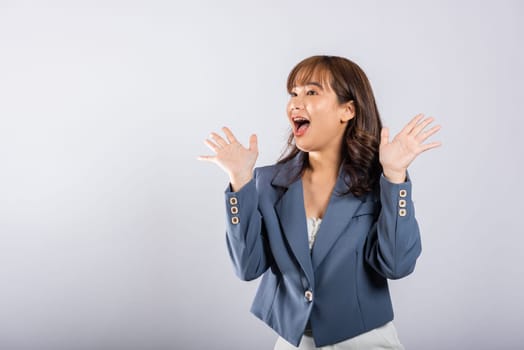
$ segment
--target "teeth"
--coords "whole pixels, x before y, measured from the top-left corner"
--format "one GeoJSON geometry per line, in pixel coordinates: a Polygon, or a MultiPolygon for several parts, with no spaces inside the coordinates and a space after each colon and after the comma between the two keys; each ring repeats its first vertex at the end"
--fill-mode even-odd
{"type": "Polygon", "coordinates": [[[309,121],[309,120],[303,117],[297,117],[292,119],[294,120],[292,121],[296,122],[309,121]]]}

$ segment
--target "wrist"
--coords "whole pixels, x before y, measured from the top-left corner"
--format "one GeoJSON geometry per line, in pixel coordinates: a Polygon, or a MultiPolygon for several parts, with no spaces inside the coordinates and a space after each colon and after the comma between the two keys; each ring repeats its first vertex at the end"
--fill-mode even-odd
{"type": "Polygon", "coordinates": [[[407,174],[406,169],[400,170],[383,169],[383,174],[386,179],[390,182],[392,183],[399,184],[405,182],[407,177],[406,174],[407,174]]]}
{"type": "Polygon", "coordinates": [[[250,173],[248,174],[238,174],[230,175],[230,181],[231,187],[234,192],[238,191],[252,179],[252,174],[250,173]]]}

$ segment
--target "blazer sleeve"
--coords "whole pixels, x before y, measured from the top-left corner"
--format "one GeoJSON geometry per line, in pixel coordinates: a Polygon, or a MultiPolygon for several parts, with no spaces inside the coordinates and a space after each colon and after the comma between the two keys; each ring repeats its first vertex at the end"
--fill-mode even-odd
{"type": "Polygon", "coordinates": [[[397,279],[407,276],[414,270],[417,259],[421,252],[421,241],[419,229],[415,216],[414,207],[411,195],[411,182],[408,175],[405,183],[395,184],[390,182],[381,174],[380,183],[380,194],[381,210],[368,236],[365,248],[366,261],[380,274],[386,278],[397,279]]]}
{"type": "Polygon", "coordinates": [[[235,273],[241,279],[247,281],[255,279],[264,273],[270,265],[271,255],[265,227],[262,216],[258,208],[259,202],[259,195],[256,188],[257,176],[257,172],[255,168],[254,176],[252,180],[245,185],[237,192],[233,192],[230,183],[225,191],[226,211],[226,240],[229,254],[235,269],[235,273]]]}

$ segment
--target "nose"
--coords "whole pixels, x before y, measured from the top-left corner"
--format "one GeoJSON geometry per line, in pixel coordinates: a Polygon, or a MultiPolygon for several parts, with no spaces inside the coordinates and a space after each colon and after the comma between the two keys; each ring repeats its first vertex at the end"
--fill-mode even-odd
{"type": "Polygon", "coordinates": [[[298,110],[303,109],[303,99],[298,96],[293,96],[292,98],[291,96],[289,103],[289,107],[290,111],[298,110]]]}

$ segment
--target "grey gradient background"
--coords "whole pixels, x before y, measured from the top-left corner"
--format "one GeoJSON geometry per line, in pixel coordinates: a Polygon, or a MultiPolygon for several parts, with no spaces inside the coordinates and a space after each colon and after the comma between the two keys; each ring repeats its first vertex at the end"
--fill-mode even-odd
{"type": "Polygon", "coordinates": [[[244,143],[253,131],[259,135],[260,156],[257,165],[273,164],[283,147],[287,130],[285,78],[295,63],[315,53],[347,56],[361,65],[371,80],[384,123],[395,133],[419,111],[436,117],[443,128],[437,137],[444,145],[419,157],[410,169],[417,212],[423,239],[423,252],[413,275],[391,283],[398,331],[407,349],[522,349],[523,302],[522,153],[524,57],[522,1],[205,1],[0,1],[0,349],[271,349],[277,336],[248,312],[258,282],[241,282],[234,275],[225,244],[225,220],[223,194],[228,178],[216,165],[196,161],[196,155],[209,153],[203,142],[209,132],[228,124],[244,143]]]}

